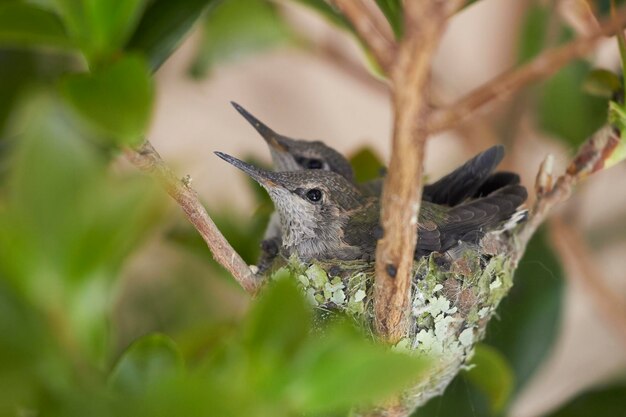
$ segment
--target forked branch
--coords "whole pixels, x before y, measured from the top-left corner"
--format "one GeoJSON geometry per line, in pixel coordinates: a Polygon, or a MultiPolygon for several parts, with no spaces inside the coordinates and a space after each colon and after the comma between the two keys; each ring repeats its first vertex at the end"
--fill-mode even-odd
{"type": "Polygon", "coordinates": [[[621,9],[615,17],[604,21],[596,32],[586,37],[580,38],[560,47],[544,52],[528,63],[519,68],[510,70],[493,79],[464,96],[454,103],[433,113],[429,121],[428,128],[429,133],[436,133],[448,129],[473,116],[480,110],[489,105],[493,105],[509,97],[517,91],[531,83],[547,78],[572,61],[578,58],[582,58],[595,48],[598,43],[607,36],[613,35],[626,24],[626,9],[621,9]]]}
{"type": "Polygon", "coordinates": [[[375,58],[378,64],[384,71],[388,72],[394,60],[396,52],[397,46],[391,27],[386,20],[365,5],[362,0],[333,0],[331,1],[350,22],[361,40],[371,52],[375,58]]]}

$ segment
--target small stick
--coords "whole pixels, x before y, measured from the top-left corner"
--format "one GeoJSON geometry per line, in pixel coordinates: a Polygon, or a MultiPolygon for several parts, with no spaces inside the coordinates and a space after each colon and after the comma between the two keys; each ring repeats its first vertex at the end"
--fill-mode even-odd
{"type": "Polygon", "coordinates": [[[197,193],[190,186],[190,181],[186,179],[181,180],[176,177],[149,141],[147,141],[137,149],[127,149],[125,153],[127,158],[138,168],[156,178],[182,209],[188,219],[200,234],[211,251],[216,261],[231,273],[244,290],[250,294],[255,295],[264,282],[252,272],[250,268],[228,242],[218,229],[199,200],[197,193]]]}

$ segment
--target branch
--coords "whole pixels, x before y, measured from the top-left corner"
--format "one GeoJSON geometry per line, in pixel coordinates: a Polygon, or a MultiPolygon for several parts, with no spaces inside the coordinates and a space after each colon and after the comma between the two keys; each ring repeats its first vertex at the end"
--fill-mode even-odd
{"type": "Polygon", "coordinates": [[[486,105],[492,105],[505,99],[515,92],[531,83],[551,76],[574,59],[581,58],[588,54],[604,37],[614,35],[626,22],[626,9],[622,9],[615,17],[604,21],[598,30],[587,37],[580,38],[560,47],[544,52],[527,64],[519,68],[510,70],[479,87],[446,108],[436,111],[430,119],[428,126],[429,133],[434,133],[448,129],[473,116],[486,105]]]}
{"type": "Polygon", "coordinates": [[[626,348],[626,301],[617,296],[615,292],[606,285],[600,274],[600,268],[593,261],[590,255],[590,249],[585,246],[584,238],[560,216],[549,221],[551,239],[565,266],[569,267],[567,277],[578,277],[585,290],[598,313],[603,317],[604,321],[610,324],[616,332],[622,343],[626,348]]]}
{"type": "Polygon", "coordinates": [[[388,72],[393,62],[396,53],[397,45],[391,28],[388,23],[382,16],[375,13],[364,4],[362,0],[333,0],[332,2],[351,23],[361,40],[371,52],[378,64],[384,71],[388,72]]]}
{"type": "Polygon", "coordinates": [[[250,268],[222,235],[199,200],[196,192],[190,187],[188,182],[179,180],[167,166],[148,140],[141,146],[135,150],[127,149],[125,152],[128,159],[141,170],[153,176],[160,182],[167,192],[179,205],[183,210],[187,218],[200,234],[213,254],[216,261],[229,271],[246,292],[253,295],[261,288],[262,281],[253,274],[250,268]]]}
{"type": "Polygon", "coordinates": [[[518,240],[522,248],[525,247],[538,228],[552,211],[555,206],[568,199],[572,192],[575,185],[588,176],[606,167],[608,161],[620,142],[620,132],[612,126],[608,125],[598,131],[583,144],[563,175],[555,180],[553,176],[552,158],[550,154],[540,167],[535,186],[537,198],[528,220],[518,234],[518,240]]]}
{"type": "Polygon", "coordinates": [[[389,342],[395,343],[407,334],[409,326],[410,300],[414,251],[417,239],[417,221],[421,199],[424,146],[428,133],[425,128],[430,107],[428,95],[431,61],[446,22],[450,7],[456,5],[459,1],[438,2],[421,0],[405,2],[405,35],[390,73],[392,83],[395,115],[391,157],[381,199],[381,223],[385,236],[378,242],[376,256],[376,278],[374,292],[375,323],[378,334],[389,342]]]}

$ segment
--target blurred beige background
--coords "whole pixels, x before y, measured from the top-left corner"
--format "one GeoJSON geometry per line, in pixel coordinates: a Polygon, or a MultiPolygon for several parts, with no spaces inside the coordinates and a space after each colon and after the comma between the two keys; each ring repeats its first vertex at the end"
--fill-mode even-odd
{"type": "MultiPolygon", "coordinates": [[[[385,88],[379,81],[369,80],[354,41],[307,10],[292,6],[285,11],[301,31],[323,48],[330,42],[350,64],[289,46],[216,67],[209,77],[200,81],[189,78],[186,72],[199,37],[195,34],[158,73],[158,100],[150,138],[163,157],[182,175],[191,174],[194,186],[209,205],[229,202],[251,212],[243,175],[214,156],[212,151],[219,150],[241,157],[253,155],[269,162],[269,155],[263,141],[228,103],[235,100],[280,133],[303,139],[322,139],[342,152],[351,152],[364,145],[371,146],[387,159],[391,122],[390,104],[385,88]]],[[[590,301],[583,286],[575,278],[576,271],[568,271],[572,278],[567,290],[563,328],[554,352],[514,407],[512,414],[517,417],[538,416],[595,381],[607,378],[626,365],[626,351],[590,301]]],[[[517,0],[483,0],[453,20],[436,59],[434,71],[438,86],[437,97],[446,103],[515,64],[516,35],[525,2],[517,0]]],[[[593,178],[581,189],[575,203],[579,206],[582,226],[588,231],[618,216],[625,218],[626,196],[623,180],[626,168],[618,166],[593,178]]],[[[432,177],[438,177],[496,139],[485,123],[490,113],[488,109],[484,115],[458,131],[447,132],[431,139],[428,144],[426,170],[432,177]]],[[[566,154],[547,138],[535,132],[531,121],[524,121],[520,133],[524,140],[516,153],[525,164],[508,159],[507,163],[523,171],[526,185],[530,187],[539,162],[548,150],[554,152],[560,167],[567,162],[566,154]]],[[[602,246],[594,257],[600,267],[599,278],[607,280],[614,292],[626,299],[626,241],[602,246]]],[[[600,48],[596,59],[610,62],[614,57],[611,45],[600,48]]],[[[160,256],[158,248],[150,244],[144,256],[160,256]]]]}

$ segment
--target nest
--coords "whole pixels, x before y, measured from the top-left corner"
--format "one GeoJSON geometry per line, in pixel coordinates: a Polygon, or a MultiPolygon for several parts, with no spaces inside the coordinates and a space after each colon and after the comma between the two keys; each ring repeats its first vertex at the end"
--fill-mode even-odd
{"type": "MultiPolygon", "coordinates": [[[[406,335],[392,348],[400,351],[433,357],[433,363],[425,377],[401,395],[400,406],[406,410],[413,410],[444,391],[460,369],[466,367],[473,354],[476,343],[483,339],[488,322],[493,316],[500,302],[511,288],[513,273],[516,266],[515,245],[508,233],[490,233],[485,236],[478,245],[461,244],[451,253],[433,253],[414,262],[413,271],[411,325],[406,335]]],[[[374,266],[373,262],[355,261],[316,261],[306,264],[293,257],[274,269],[272,277],[296,276],[301,289],[311,304],[317,308],[321,321],[336,312],[345,313],[374,335],[373,328],[374,315],[373,300],[374,266]]]]}

